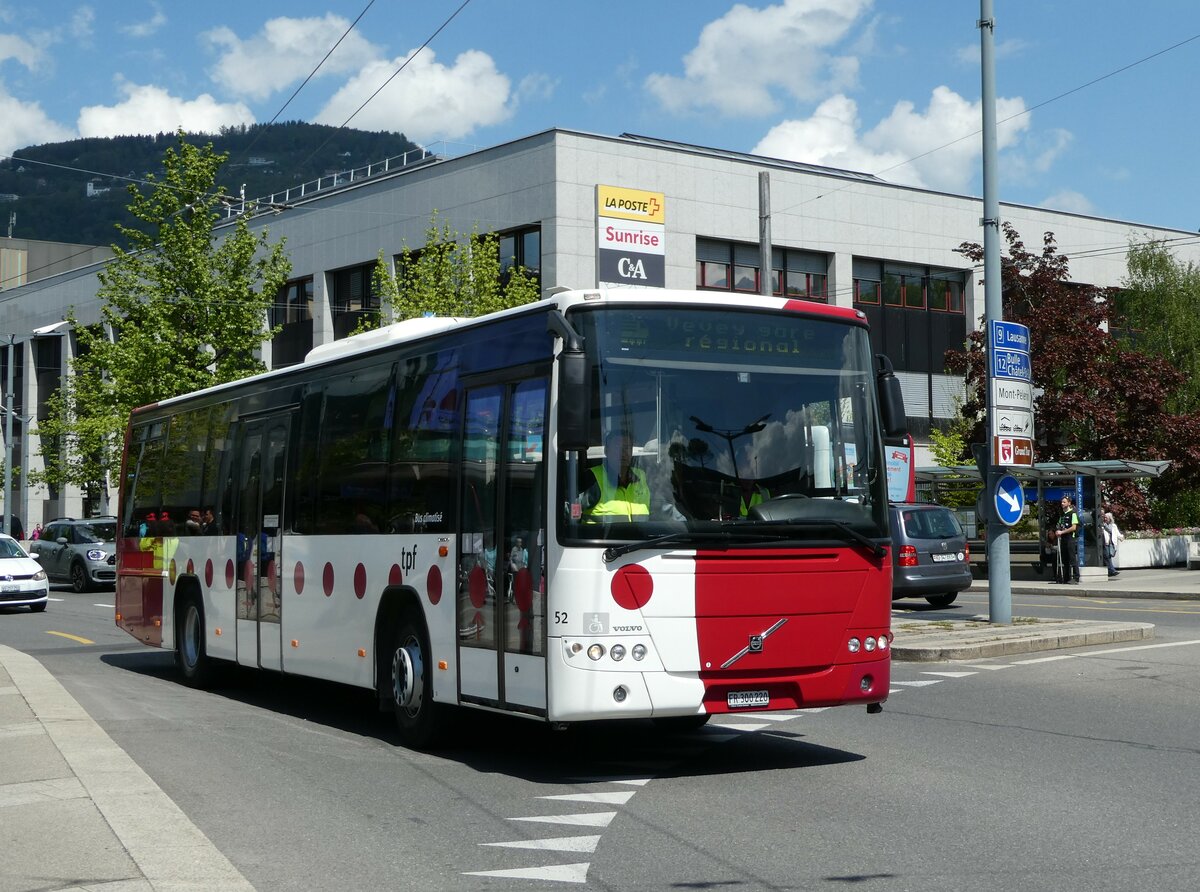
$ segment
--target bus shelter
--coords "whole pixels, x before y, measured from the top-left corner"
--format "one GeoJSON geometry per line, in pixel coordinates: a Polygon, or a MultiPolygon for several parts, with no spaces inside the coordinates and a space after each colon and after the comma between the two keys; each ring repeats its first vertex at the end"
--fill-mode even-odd
{"type": "MultiPolygon", "coordinates": [[[[1063,491],[1069,492],[1075,500],[1081,521],[1092,533],[1094,542],[1101,542],[1102,512],[1096,509],[1101,503],[1101,485],[1106,481],[1159,477],[1170,466],[1170,461],[1139,461],[1117,459],[1113,460],[1053,462],[1037,463],[1029,467],[1007,468],[1005,472],[1017,479],[1026,490],[1026,501],[1035,505],[1039,544],[1044,541],[1044,514],[1040,507],[1047,498],[1060,498],[1063,491]],[[1033,501],[1028,497],[1032,487],[1037,495],[1033,501]]],[[[982,483],[982,475],[975,464],[949,467],[933,466],[915,468],[916,483],[930,485],[933,501],[937,503],[939,484],[972,480],[982,483]]],[[[1102,549],[1094,548],[1093,559],[1096,566],[1104,566],[1102,549]]],[[[1081,554],[1081,566],[1085,564],[1081,554]]]]}

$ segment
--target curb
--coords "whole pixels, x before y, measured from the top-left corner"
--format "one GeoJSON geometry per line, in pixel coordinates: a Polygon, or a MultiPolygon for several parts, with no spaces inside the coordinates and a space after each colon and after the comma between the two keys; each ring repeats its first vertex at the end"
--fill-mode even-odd
{"type": "Polygon", "coordinates": [[[1039,630],[1035,626],[1019,627],[982,628],[956,632],[924,631],[897,634],[892,646],[892,659],[899,662],[932,662],[977,659],[1150,639],[1154,637],[1154,625],[1147,623],[1095,623],[1066,621],[1055,624],[1056,628],[1039,630]]]}

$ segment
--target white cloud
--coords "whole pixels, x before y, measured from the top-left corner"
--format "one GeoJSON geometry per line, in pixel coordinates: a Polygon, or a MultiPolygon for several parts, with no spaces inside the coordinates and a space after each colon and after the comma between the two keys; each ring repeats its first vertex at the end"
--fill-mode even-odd
{"type": "MultiPolygon", "coordinates": [[[[321,18],[277,18],[268,20],[258,34],[247,40],[241,40],[230,28],[222,27],[204,33],[202,37],[220,56],[208,74],[233,94],[255,100],[262,100],[309,75],[337,40],[350,26],[349,20],[331,13],[321,18]]],[[[377,59],[381,52],[355,30],[347,35],[320,68],[317,76],[358,71],[365,62],[377,59]]]]}
{"type": "Polygon", "coordinates": [[[90,39],[93,35],[93,29],[95,14],[91,7],[81,6],[75,11],[69,23],[69,31],[73,39],[90,43],[90,39]]]}
{"type": "Polygon", "coordinates": [[[154,13],[147,19],[120,27],[121,32],[133,38],[145,38],[151,36],[160,30],[167,22],[167,17],[163,12],[160,5],[153,1],[150,5],[154,13]]]}
{"type": "MultiPolygon", "coordinates": [[[[979,166],[981,117],[980,102],[969,102],[943,85],[934,89],[928,107],[921,113],[908,101],[897,102],[889,116],[861,134],[856,102],[838,94],[822,103],[809,119],[786,121],[772,128],[754,149],[753,153],[876,174],[890,181],[949,191],[967,190],[979,166]]],[[[1029,126],[1029,115],[1023,115],[1024,101],[1019,99],[997,99],[997,119],[1013,118],[998,128],[999,148],[1011,147],[1029,126]]]]}
{"type": "Polygon", "coordinates": [[[31,70],[35,69],[42,57],[42,50],[20,37],[12,34],[0,34],[0,62],[12,59],[31,70]]]}
{"type": "Polygon", "coordinates": [[[727,14],[703,27],[697,46],[684,57],[684,75],[652,74],[646,80],[647,89],[669,110],[677,112],[711,107],[727,115],[756,116],[771,114],[779,109],[775,93],[780,90],[797,100],[813,100],[853,86],[858,76],[858,61],[855,57],[834,55],[828,50],[844,38],[871,5],[873,0],[787,0],[758,10],[737,3],[727,14]]]}
{"type": "Polygon", "coordinates": [[[8,94],[0,83],[0,120],[4,121],[4,126],[0,128],[0,156],[6,156],[26,146],[74,139],[75,133],[51,120],[42,110],[39,104],[23,102],[8,94]]]}
{"type": "MultiPolygon", "coordinates": [[[[479,127],[500,123],[511,116],[511,85],[508,77],[498,72],[491,57],[484,52],[474,50],[461,53],[450,66],[439,63],[432,51],[426,49],[419,52],[350,122],[350,126],[366,130],[400,131],[416,142],[463,138],[479,127]]],[[[400,68],[404,61],[402,57],[391,61],[377,61],[366,66],[334,95],[315,117],[316,123],[340,126],[400,68]]]]}
{"type": "Polygon", "coordinates": [[[1064,189],[1049,196],[1039,203],[1040,207],[1061,211],[1086,215],[1095,215],[1095,206],[1087,197],[1076,191],[1064,189]]]}
{"type": "Polygon", "coordinates": [[[125,101],[112,106],[88,106],[80,111],[78,122],[79,135],[83,137],[106,137],[122,135],[169,133],[181,127],[190,132],[215,133],[223,126],[254,123],[254,116],[243,103],[220,103],[207,93],[190,100],[172,96],[163,89],[155,86],[120,83],[120,88],[126,97],[125,101]]]}

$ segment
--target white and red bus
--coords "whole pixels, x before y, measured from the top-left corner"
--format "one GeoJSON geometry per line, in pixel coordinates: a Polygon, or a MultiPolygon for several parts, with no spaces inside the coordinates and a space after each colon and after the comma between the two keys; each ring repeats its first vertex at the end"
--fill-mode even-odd
{"type": "Polygon", "coordinates": [[[855,310],[796,300],[659,291],[565,292],[533,304],[476,319],[419,318],[318,347],[301,364],[147,406],[133,413],[127,435],[120,500],[116,623],[146,644],[173,649],[185,681],[202,686],[223,661],[373,689],[412,747],[433,743],[451,705],[509,712],[559,724],[598,719],[649,718],[691,727],[718,713],[861,704],[876,712],[889,693],[891,587],[884,438],[904,429],[902,398],[889,364],[871,355],[864,316],[855,310]],[[608,436],[625,438],[648,502],[635,513],[596,515],[586,500],[608,436]]]}

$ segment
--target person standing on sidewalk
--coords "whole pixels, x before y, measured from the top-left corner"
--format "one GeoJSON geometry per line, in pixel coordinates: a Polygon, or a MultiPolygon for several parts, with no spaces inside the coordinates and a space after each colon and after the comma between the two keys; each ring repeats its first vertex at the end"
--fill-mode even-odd
{"type": "Polygon", "coordinates": [[[1120,542],[1125,538],[1117,526],[1111,511],[1103,514],[1103,531],[1104,555],[1108,571],[1109,579],[1120,574],[1116,568],[1115,561],[1120,542]]]}
{"type": "Polygon", "coordinates": [[[1073,500],[1069,495],[1063,495],[1061,502],[1062,513],[1053,534],[1060,550],[1059,577],[1056,581],[1063,584],[1069,583],[1079,585],[1080,575],[1076,538],[1080,526],[1079,519],[1073,500]]]}

